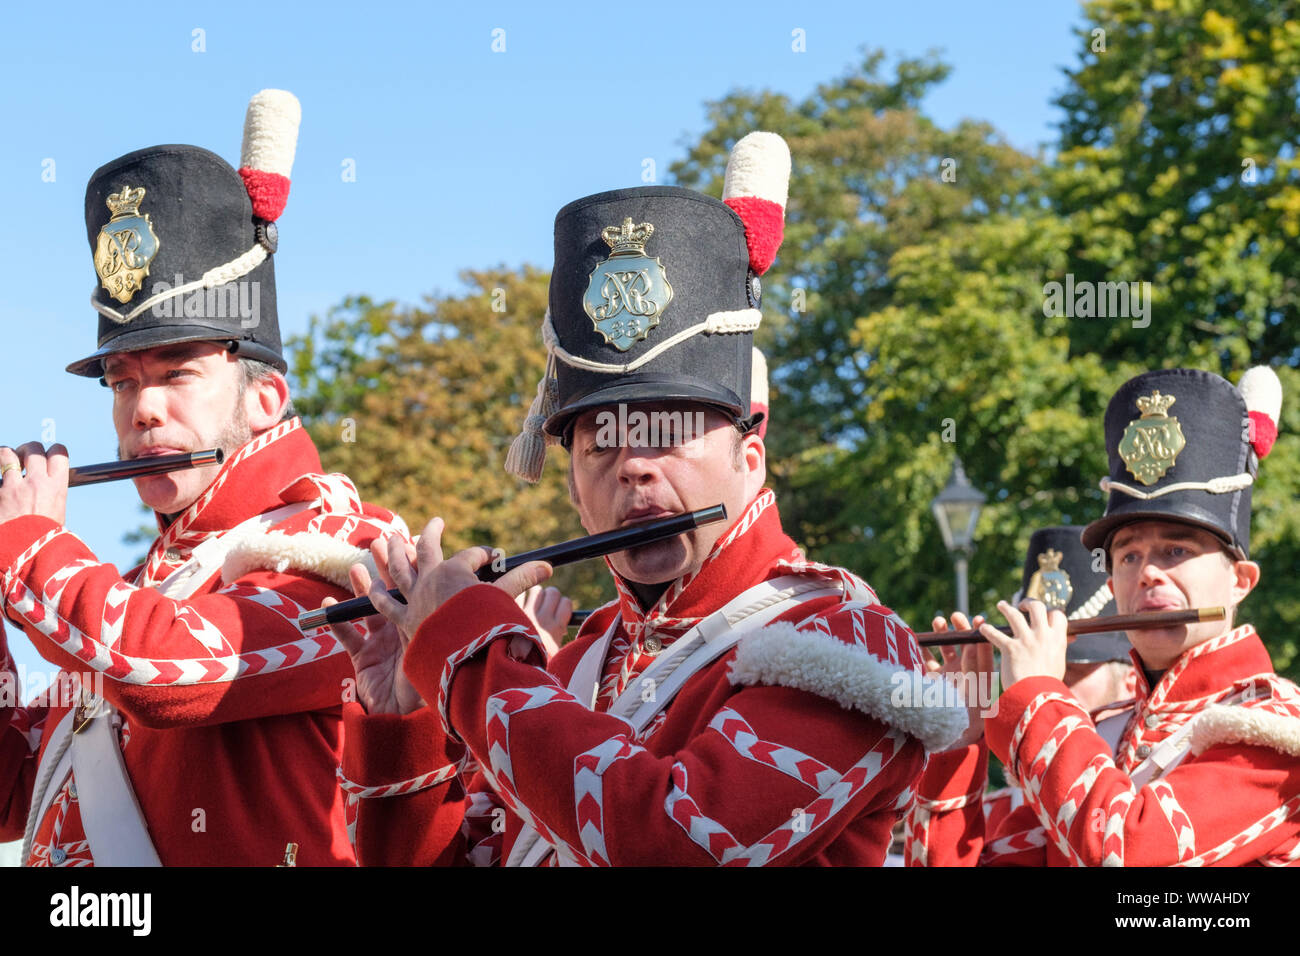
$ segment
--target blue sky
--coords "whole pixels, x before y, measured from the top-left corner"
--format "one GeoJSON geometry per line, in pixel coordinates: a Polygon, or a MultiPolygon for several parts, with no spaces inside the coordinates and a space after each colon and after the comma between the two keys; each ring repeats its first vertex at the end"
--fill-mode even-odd
{"type": "MultiPolygon", "coordinates": [[[[0,163],[8,225],[0,234],[6,293],[0,300],[5,376],[0,414],[0,442],[14,445],[50,434],[70,448],[73,465],[114,457],[108,393],[95,381],[67,375],[63,366],[95,350],[96,320],[87,300],[95,282],[83,221],[84,184],[96,167],[128,151],[162,142],[190,143],[212,149],[237,166],[243,114],[249,96],[266,86],[291,90],[303,103],[302,128],[276,265],[281,330],[285,338],[305,331],[308,319],[355,292],[415,303],[428,293],[460,291],[459,270],[501,264],[550,266],[553,214],[568,201],[597,191],[640,184],[644,158],[654,159],[661,176],[705,128],[705,104],[736,88],[771,89],[799,98],[858,63],[863,47],[879,47],[895,58],[938,50],[954,71],[924,106],[943,127],[967,117],[990,121],[1014,145],[1031,151],[1053,139],[1063,69],[1078,62],[1080,7],[1071,0],[1015,0],[1001,3],[937,2],[565,4],[205,3],[9,7],[0,36],[0,59],[11,79],[0,92],[5,134],[0,163]],[[791,50],[794,30],[803,30],[805,52],[791,50]],[[348,160],[356,166],[354,183],[341,175],[348,160]]],[[[67,523],[103,560],[123,565],[142,550],[120,539],[144,520],[129,482],[73,490],[67,523]]],[[[48,669],[12,628],[7,637],[23,668],[48,669]]]]}

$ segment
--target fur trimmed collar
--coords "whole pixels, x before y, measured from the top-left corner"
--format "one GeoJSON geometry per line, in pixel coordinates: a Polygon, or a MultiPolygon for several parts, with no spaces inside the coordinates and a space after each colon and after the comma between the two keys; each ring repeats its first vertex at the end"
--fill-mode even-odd
{"type": "Polygon", "coordinates": [[[836,638],[815,632],[799,631],[790,622],[778,622],[760,629],[740,642],[727,677],[733,685],[770,684],[803,690],[871,716],[918,738],[928,750],[941,750],[956,740],[967,727],[966,707],[955,699],[955,689],[945,681],[885,663],[862,647],[849,645],[836,638]]]}
{"type": "Polygon", "coordinates": [[[292,570],[314,574],[347,591],[351,591],[347,570],[356,562],[365,565],[373,578],[377,578],[377,569],[370,552],[323,533],[299,533],[269,532],[243,536],[227,552],[222,567],[222,582],[228,584],[255,570],[271,570],[280,573],[292,570]]]}
{"type": "Polygon", "coordinates": [[[1300,757],[1300,718],[1282,715],[1257,707],[1216,705],[1209,706],[1196,717],[1192,732],[1191,752],[1197,755],[1217,744],[1240,744],[1262,746],[1287,755],[1300,757]]]}

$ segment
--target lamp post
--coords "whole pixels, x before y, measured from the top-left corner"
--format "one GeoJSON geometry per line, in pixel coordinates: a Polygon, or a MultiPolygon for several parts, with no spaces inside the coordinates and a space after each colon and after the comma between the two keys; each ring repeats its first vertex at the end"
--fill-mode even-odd
{"type": "Polygon", "coordinates": [[[973,544],[975,527],[986,497],[970,484],[959,458],[955,458],[951,474],[946,486],[930,505],[939,524],[946,549],[953,557],[956,571],[958,610],[969,616],[968,573],[968,561],[974,550],[973,544]]]}

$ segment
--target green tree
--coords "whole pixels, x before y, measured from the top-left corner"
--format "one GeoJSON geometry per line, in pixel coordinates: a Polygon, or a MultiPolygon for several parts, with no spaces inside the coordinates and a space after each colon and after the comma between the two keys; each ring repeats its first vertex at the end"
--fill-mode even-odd
{"type": "Polygon", "coordinates": [[[1300,251],[1300,164],[1296,106],[1300,91],[1300,5],[1290,0],[1154,0],[1095,0],[1084,4],[1086,22],[1079,30],[1080,60],[1057,103],[1065,113],[1052,187],[1055,206],[1070,222],[1072,236],[1066,270],[1083,280],[1151,281],[1154,298],[1150,327],[1099,321],[1083,323],[1072,334],[1073,350],[1150,363],[1152,359],[1241,372],[1250,362],[1300,362],[1300,251]]]}
{"type": "MultiPolygon", "coordinates": [[[[543,479],[534,487],[504,473],[506,451],[523,420],[544,366],[539,327],[546,307],[548,276],[530,267],[515,272],[502,268],[461,273],[470,291],[462,296],[432,296],[424,307],[408,308],[360,297],[347,300],[322,319],[313,317],[307,335],[290,340],[295,399],[327,469],[348,473],[366,499],[401,513],[415,534],[435,515],[446,520],[445,553],[480,543],[516,553],[585,534],[567,498],[567,455],[557,446],[552,449],[543,479]]],[[[582,605],[593,606],[614,596],[607,572],[597,561],[558,569],[553,582],[582,605]]]]}
{"type": "Polygon", "coordinates": [[[1081,57],[1057,103],[1064,110],[1059,153],[1050,175],[1050,195],[1069,232],[1068,254],[1059,271],[1087,281],[1151,282],[1150,325],[1082,318],[1069,323],[1071,365],[1085,355],[1145,367],[1202,367],[1235,381],[1249,364],[1270,363],[1283,380],[1285,398],[1280,440],[1262,465],[1254,494],[1252,557],[1264,568],[1261,583],[1242,611],[1263,634],[1279,670],[1300,671],[1300,646],[1295,638],[1300,604],[1291,575],[1300,564],[1300,471],[1300,437],[1295,404],[1300,358],[1300,130],[1295,123],[1300,87],[1300,5],[1290,0],[1155,0],[1095,0],[1084,5],[1086,23],[1078,30],[1081,57]]]}

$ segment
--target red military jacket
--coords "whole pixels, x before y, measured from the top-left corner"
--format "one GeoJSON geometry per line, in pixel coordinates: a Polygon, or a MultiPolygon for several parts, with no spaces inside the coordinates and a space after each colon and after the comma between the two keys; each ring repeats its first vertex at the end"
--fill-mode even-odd
{"type": "Polygon", "coordinates": [[[1025,678],[999,697],[997,714],[985,723],[989,744],[1024,790],[1024,804],[987,825],[981,809],[988,753],[984,743],[935,755],[921,779],[917,804],[908,818],[906,858],[909,865],[1113,865],[1120,866],[1294,864],[1300,861],[1300,689],[1274,673],[1268,653],[1249,624],[1187,650],[1151,689],[1139,665],[1139,699],[1114,754],[1062,682],[1046,677],[1025,678]],[[1149,755],[1191,721],[1190,753],[1171,769],[1137,789],[1129,776],[1149,755]]]}
{"type": "MultiPolygon", "coordinates": [[[[6,618],[24,629],[42,656],[104,697],[124,715],[121,742],[125,764],[157,852],[163,865],[275,865],[283,860],[287,842],[299,843],[299,865],[354,864],[335,774],[342,747],[341,703],[355,688],[351,660],[325,629],[304,635],[295,624],[299,612],[318,607],[325,596],[345,597],[346,569],[376,535],[406,530],[399,517],[360,502],[353,484],[341,475],[324,475],[312,441],[294,418],[254,438],[227,461],[205,493],[161,532],[144,565],[123,578],[72,533],[46,518],[31,515],[0,524],[0,598],[6,618]],[[190,559],[195,548],[256,515],[297,502],[307,507],[230,555],[189,598],[175,601],[159,592],[158,585],[190,559]]],[[[64,681],[22,708],[7,696],[0,706],[0,840],[22,838],[42,749],[63,715],[76,701],[64,681]]],[[[93,861],[82,827],[77,788],[72,776],[50,783],[59,792],[36,831],[30,865],[90,865],[93,861]]],[[[15,669],[0,633],[0,676],[15,669]]]]}
{"type": "Polygon", "coordinates": [[[618,579],[619,599],[592,615],[578,638],[543,668],[540,644],[520,609],[500,589],[480,585],[457,594],[425,622],[406,653],[405,671],[430,706],[404,717],[365,715],[357,705],[348,705],[343,784],[359,805],[355,838],[362,863],[499,863],[507,859],[525,821],[578,864],[648,865],[879,865],[885,859],[892,825],[909,804],[929,747],[957,737],[966,718],[959,706],[924,707],[899,698],[898,689],[922,678],[921,653],[911,633],[861,580],[841,569],[808,563],[781,528],[773,494],[765,490],[748,506],[694,576],[676,581],[648,613],[618,579]],[[758,582],[793,573],[838,584],[842,592],[798,605],[692,676],[659,716],[635,735],[625,720],[606,712],[614,695],[637,684],[657,640],[666,648],[699,620],[758,582]],[[613,623],[614,633],[595,700],[565,689],[582,655],[613,623]],[[539,647],[525,663],[507,654],[508,639],[522,635],[539,647]],[[461,794],[461,742],[480,769],[461,794]]]}

